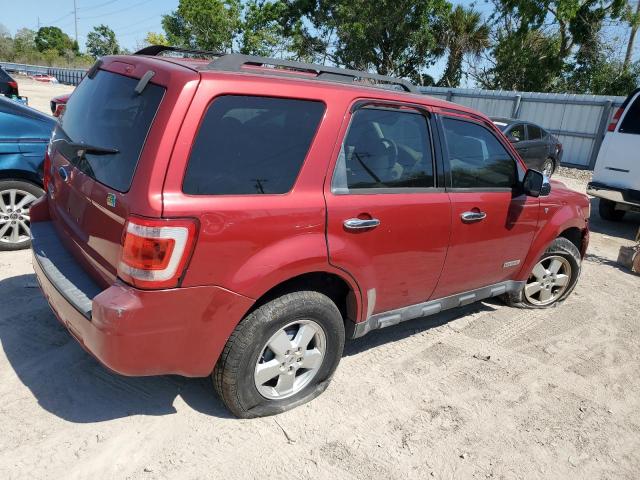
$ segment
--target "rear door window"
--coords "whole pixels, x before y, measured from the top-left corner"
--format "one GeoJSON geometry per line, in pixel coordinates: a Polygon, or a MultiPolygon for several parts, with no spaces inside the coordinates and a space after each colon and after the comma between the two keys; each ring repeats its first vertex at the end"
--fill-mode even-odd
{"type": "Polygon", "coordinates": [[[542,139],[543,135],[543,132],[541,128],[535,125],[529,124],[527,125],[528,135],[528,140],[535,141],[533,140],[538,140],[542,139]]]}
{"type": "Polygon", "coordinates": [[[201,195],[283,194],[291,190],[300,170],[325,110],[325,104],[317,101],[251,96],[229,96],[218,97],[207,109],[193,146],[183,184],[183,193],[201,195]]]}
{"type": "Polygon", "coordinates": [[[147,136],[165,91],[163,87],[149,83],[140,95],[133,91],[140,80],[105,71],[99,70],[92,79],[87,77],[81,82],[72,95],[53,135],[53,140],[61,153],[79,169],[99,182],[120,192],[126,192],[131,184],[138,161],[147,136]],[[117,153],[93,153],[87,148],[85,155],[78,155],[78,149],[70,146],[70,142],[117,150],[117,153]]]}
{"type": "Polygon", "coordinates": [[[629,106],[621,124],[619,128],[619,133],[636,134],[640,134],[640,95],[637,95],[633,103],[629,106]]]}
{"type": "Polygon", "coordinates": [[[427,120],[423,114],[415,111],[374,108],[363,108],[355,112],[342,146],[332,182],[333,193],[351,193],[371,189],[388,189],[431,188],[435,187],[433,160],[427,120]]]}

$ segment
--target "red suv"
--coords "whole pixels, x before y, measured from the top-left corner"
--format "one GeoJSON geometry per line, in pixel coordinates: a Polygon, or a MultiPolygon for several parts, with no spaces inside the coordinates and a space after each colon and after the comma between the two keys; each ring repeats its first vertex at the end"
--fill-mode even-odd
{"type": "Polygon", "coordinates": [[[212,55],[214,60],[175,57],[177,49],[153,46],[131,56],[110,56],[98,61],[75,91],[52,136],[45,170],[47,195],[31,209],[34,266],[40,285],[56,315],[82,345],[109,369],[127,375],[177,374],[196,377],[210,375],[222,400],[237,417],[272,415],[311,400],[325,389],[340,360],[345,338],[357,338],[373,330],[498,295],[514,306],[544,308],[566,299],[576,283],[588,241],[589,199],[554,182],[552,187],[538,171],[528,171],[508,141],[488,118],[470,109],[421,95],[405,81],[355,71],[241,55],[212,55]]]}

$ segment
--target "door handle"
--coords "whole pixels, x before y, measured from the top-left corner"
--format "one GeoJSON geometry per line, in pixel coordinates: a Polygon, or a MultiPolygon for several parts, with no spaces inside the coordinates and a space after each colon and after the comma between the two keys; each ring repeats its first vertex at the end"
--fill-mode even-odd
{"type": "Polygon", "coordinates": [[[473,223],[481,221],[487,216],[485,212],[481,212],[469,211],[461,214],[461,218],[464,223],[473,223]]]}
{"type": "Polygon", "coordinates": [[[374,218],[370,219],[351,218],[344,221],[343,225],[347,230],[351,230],[355,231],[374,228],[380,225],[380,220],[374,218]]]}

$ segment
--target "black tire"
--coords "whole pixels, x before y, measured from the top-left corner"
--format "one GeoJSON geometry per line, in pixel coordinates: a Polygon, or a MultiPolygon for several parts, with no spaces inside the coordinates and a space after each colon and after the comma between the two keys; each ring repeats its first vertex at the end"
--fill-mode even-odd
{"type": "Polygon", "coordinates": [[[581,265],[582,259],[578,248],[569,240],[560,236],[554,240],[545,251],[538,262],[536,264],[552,256],[561,256],[567,260],[571,266],[571,274],[568,286],[564,292],[554,302],[544,306],[531,303],[526,297],[524,293],[526,286],[516,292],[507,293],[503,298],[508,305],[519,308],[548,308],[553,307],[564,301],[570,295],[577,283],[581,270],[581,265]]]}
{"type": "Polygon", "coordinates": [[[616,202],[609,200],[601,198],[599,201],[599,214],[602,219],[610,221],[621,221],[624,217],[627,211],[616,209],[616,202]]]}
{"type": "MultiPolygon", "coordinates": [[[[4,196],[1,198],[7,198],[9,190],[18,190],[22,192],[25,192],[39,198],[44,194],[44,191],[38,186],[30,182],[21,180],[0,180],[0,196],[4,196]]],[[[19,250],[27,248],[30,246],[30,239],[26,239],[22,241],[11,242],[7,233],[5,232],[0,238],[0,251],[8,251],[19,250]]],[[[9,212],[0,211],[0,229],[7,224],[6,223],[9,216],[9,212]]],[[[29,221],[24,222],[29,226],[29,221]]]]}
{"type": "Polygon", "coordinates": [[[543,174],[548,167],[550,172],[547,176],[550,178],[555,172],[556,168],[556,162],[551,158],[547,158],[543,163],[541,167],[541,171],[543,174]]]}
{"type": "Polygon", "coordinates": [[[344,322],[337,306],[325,295],[312,291],[302,291],[284,295],[261,306],[245,317],[238,325],[230,337],[222,353],[212,374],[212,378],[215,389],[227,408],[236,416],[242,418],[251,418],[271,415],[283,412],[310,401],[322,393],[326,388],[341,359],[345,340],[344,322]],[[314,320],[322,329],[326,338],[326,348],[322,362],[315,376],[305,387],[292,396],[277,400],[269,399],[260,394],[254,379],[255,367],[266,343],[277,331],[292,322],[303,319],[314,320]]]}

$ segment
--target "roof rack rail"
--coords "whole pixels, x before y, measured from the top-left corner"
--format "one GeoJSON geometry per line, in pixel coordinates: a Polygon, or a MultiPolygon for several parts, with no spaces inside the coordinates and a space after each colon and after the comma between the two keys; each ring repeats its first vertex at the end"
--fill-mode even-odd
{"type": "Polygon", "coordinates": [[[282,67],[296,71],[315,73],[317,80],[330,81],[344,83],[352,83],[357,80],[362,79],[373,80],[385,84],[399,86],[408,92],[419,93],[415,85],[403,79],[360,71],[294,61],[239,54],[226,54],[210,62],[206,69],[220,71],[241,71],[245,65],[257,67],[264,66],[282,67]]]}
{"type": "Polygon", "coordinates": [[[188,49],[170,46],[158,45],[151,45],[135,52],[134,55],[140,55],[157,56],[164,52],[172,52],[190,54],[205,56],[210,57],[220,57],[225,55],[225,53],[199,50],[195,49],[188,49]]]}
{"type": "MultiPolygon", "coordinates": [[[[205,70],[240,72],[245,66],[262,67],[282,67],[279,73],[287,74],[286,69],[292,70],[289,74],[296,72],[305,72],[317,75],[311,79],[351,84],[358,80],[371,80],[387,85],[400,87],[407,92],[420,93],[416,86],[407,80],[355,70],[287,60],[240,54],[227,54],[223,53],[158,45],[152,45],[135,52],[135,55],[142,55],[157,56],[165,51],[213,57],[218,57],[206,65],[205,70]]],[[[370,84],[375,87],[380,85],[370,84]]]]}

